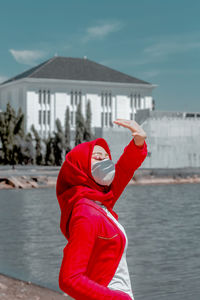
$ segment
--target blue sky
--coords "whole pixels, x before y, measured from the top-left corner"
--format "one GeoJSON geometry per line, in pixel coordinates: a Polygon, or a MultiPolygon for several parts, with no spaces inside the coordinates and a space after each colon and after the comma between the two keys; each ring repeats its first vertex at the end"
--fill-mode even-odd
{"type": "Polygon", "coordinates": [[[56,55],[70,57],[87,57],[92,60],[157,85],[153,93],[157,110],[182,111],[200,111],[200,1],[196,0],[189,1],[183,0],[114,0],[56,0],[19,0],[15,1],[1,0],[0,5],[0,34],[1,38],[0,53],[0,81],[18,74],[56,55]]]}

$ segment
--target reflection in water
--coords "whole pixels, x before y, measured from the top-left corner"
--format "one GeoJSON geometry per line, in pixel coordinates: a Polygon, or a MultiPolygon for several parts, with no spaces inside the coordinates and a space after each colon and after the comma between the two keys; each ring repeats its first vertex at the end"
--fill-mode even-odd
{"type": "MultiPolygon", "coordinates": [[[[199,285],[200,275],[200,241],[199,237],[200,231],[199,213],[200,207],[200,184],[182,184],[180,185],[138,186],[128,186],[114,207],[119,216],[119,221],[125,228],[129,241],[127,253],[127,258],[132,285],[135,295],[135,299],[162,300],[168,299],[173,300],[185,299],[199,300],[200,289],[199,285]]],[[[0,272],[15,277],[58,290],[58,276],[63,252],[66,242],[59,229],[60,212],[54,189],[39,189],[35,190],[8,190],[0,191],[0,201],[1,205],[0,216],[0,238],[1,242],[0,253],[0,272]]]]}
{"type": "Polygon", "coordinates": [[[54,279],[58,276],[59,268],[62,257],[62,251],[65,244],[65,239],[61,234],[59,228],[59,223],[60,213],[55,194],[55,189],[40,190],[18,190],[0,191],[1,210],[0,221],[1,228],[0,237],[3,242],[0,250],[1,272],[23,280],[29,280],[35,283],[56,289],[58,289],[57,279],[54,279]]]}

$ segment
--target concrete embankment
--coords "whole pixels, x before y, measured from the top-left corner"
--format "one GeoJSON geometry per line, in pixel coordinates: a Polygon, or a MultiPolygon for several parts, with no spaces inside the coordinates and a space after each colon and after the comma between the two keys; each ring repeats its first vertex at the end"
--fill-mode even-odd
{"type": "MultiPolygon", "coordinates": [[[[18,166],[13,170],[11,166],[0,166],[0,189],[8,189],[19,188],[23,189],[34,188],[40,188],[55,187],[58,173],[61,167],[51,167],[45,166],[41,167],[37,166],[18,166]]],[[[159,184],[168,184],[191,183],[200,183],[200,168],[191,168],[169,169],[143,169],[141,168],[136,171],[132,179],[129,183],[129,185],[136,185],[159,184]]]]}
{"type": "Polygon", "coordinates": [[[11,277],[0,274],[0,299],[3,300],[15,300],[19,299],[30,300],[63,300],[68,300],[72,299],[72,298],[63,293],[60,293],[47,288],[36,285],[30,282],[27,282],[12,278],[11,277]]]}
{"type": "Polygon", "coordinates": [[[166,169],[138,169],[135,173],[133,179],[128,183],[131,184],[141,185],[154,184],[171,184],[192,183],[200,183],[200,168],[194,168],[188,167],[188,168],[166,169]]]}
{"type": "Polygon", "coordinates": [[[11,166],[0,166],[0,189],[6,189],[19,188],[23,189],[34,188],[40,188],[55,187],[57,177],[60,167],[30,166],[17,166],[13,170],[11,166]]]}

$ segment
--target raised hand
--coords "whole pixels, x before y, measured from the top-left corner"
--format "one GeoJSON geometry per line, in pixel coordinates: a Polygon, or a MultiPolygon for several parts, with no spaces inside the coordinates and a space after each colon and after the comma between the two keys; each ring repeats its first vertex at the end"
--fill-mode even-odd
{"type": "Polygon", "coordinates": [[[114,121],[112,121],[116,124],[127,128],[132,131],[132,136],[134,137],[134,141],[137,146],[142,146],[144,142],[144,141],[147,137],[146,133],[145,132],[139,125],[135,120],[117,119],[114,121]]]}

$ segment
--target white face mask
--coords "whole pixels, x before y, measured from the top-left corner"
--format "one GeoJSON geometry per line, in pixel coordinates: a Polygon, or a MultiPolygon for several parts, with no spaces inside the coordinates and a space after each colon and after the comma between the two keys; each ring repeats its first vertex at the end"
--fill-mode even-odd
{"type": "Polygon", "coordinates": [[[94,179],[97,183],[101,185],[105,185],[109,186],[112,182],[114,178],[115,174],[115,165],[112,160],[108,159],[104,159],[104,160],[97,162],[92,165],[91,172],[94,179]]]}

